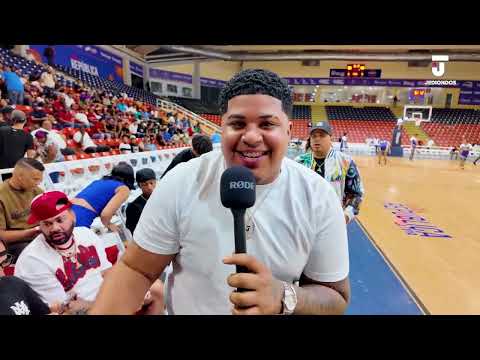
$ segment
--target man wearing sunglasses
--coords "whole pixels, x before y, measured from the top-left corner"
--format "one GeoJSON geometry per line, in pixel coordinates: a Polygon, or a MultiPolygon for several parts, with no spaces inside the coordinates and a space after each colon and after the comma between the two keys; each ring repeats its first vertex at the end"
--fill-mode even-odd
{"type": "Polygon", "coordinates": [[[51,312],[48,306],[41,300],[39,296],[26,282],[19,278],[14,276],[5,276],[5,271],[11,264],[13,259],[12,255],[8,253],[6,244],[0,239],[0,315],[45,315],[51,312]]]}

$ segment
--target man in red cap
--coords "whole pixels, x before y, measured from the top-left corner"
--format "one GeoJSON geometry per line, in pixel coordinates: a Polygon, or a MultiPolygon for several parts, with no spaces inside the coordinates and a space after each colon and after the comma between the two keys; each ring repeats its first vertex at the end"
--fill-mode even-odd
{"type": "MultiPolygon", "coordinates": [[[[38,223],[41,233],[27,246],[18,259],[15,268],[15,275],[25,281],[39,294],[43,301],[51,306],[59,302],[66,305],[66,309],[69,313],[86,312],[93,302],[102,283],[105,272],[111,267],[111,263],[107,260],[104,243],[93,231],[85,227],[75,227],[75,216],[71,208],[72,204],[64,193],[59,191],[48,191],[32,199],[29,223],[38,223]]],[[[154,300],[149,299],[148,304],[156,300],[156,292],[152,291],[154,300]]],[[[156,305],[150,310],[159,312],[156,305]]]]}
{"type": "Polygon", "coordinates": [[[30,216],[27,223],[38,223],[41,233],[27,246],[18,259],[15,268],[15,275],[27,282],[41,297],[45,302],[51,305],[57,302],[66,303],[70,301],[71,306],[85,305],[94,300],[103,280],[103,273],[112,266],[107,259],[103,242],[93,231],[84,227],[75,227],[75,216],[71,209],[71,203],[65,194],[59,191],[49,191],[35,197],[32,202],[30,216]]]}

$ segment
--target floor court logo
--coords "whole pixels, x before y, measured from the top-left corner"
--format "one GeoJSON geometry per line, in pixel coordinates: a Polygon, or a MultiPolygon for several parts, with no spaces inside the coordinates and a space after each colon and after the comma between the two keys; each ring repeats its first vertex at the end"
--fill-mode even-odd
{"type": "Polygon", "coordinates": [[[412,210],[405,205],[397,203],[392,203],[388,202],[383,205],[386,209],[391,211],[394,216],[394,221],[407,235],[434,238],[452,238],[452,237],[436,226],[429,223],[426,218],[418,215],[412,210]]]}

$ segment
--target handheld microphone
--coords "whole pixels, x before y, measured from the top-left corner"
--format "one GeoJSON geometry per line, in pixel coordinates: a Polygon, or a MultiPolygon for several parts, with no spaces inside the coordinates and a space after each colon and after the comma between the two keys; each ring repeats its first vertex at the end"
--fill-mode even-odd
{"type": "MultiPolygon", "coordinates": [[[[235,166],[229,168],[222,173],[220,188],[221,201],[223,206],[231,209],[234,220],[235,253],[246,253],[245,213],[247,208],[251,207],[255,204],[256,194],[256,181],[253,174],[248,168],[241,166],[235,166]]],[[[249,270],[243,266],[236,265],[236,273],[245,273],[249,270]]],[[[240,288],[236,291],[246,291],[240,288]]]]}

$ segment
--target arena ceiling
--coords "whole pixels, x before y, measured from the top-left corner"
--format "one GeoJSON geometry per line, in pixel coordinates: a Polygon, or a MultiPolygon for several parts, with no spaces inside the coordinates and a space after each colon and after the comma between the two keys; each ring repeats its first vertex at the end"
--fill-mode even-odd
{"type": "Polygon", "coordinates": [[[345,60],[396,61],[431,61],[431,54],[450,55],[450,61],[480,61],[480,45],[125,45],[130,49],[141,55],[146,61],[152,64],[159,63],[172,63],[198,60],[199,61],[221,60],[232,61],[292,61],[315,60],[345,60]]]}

